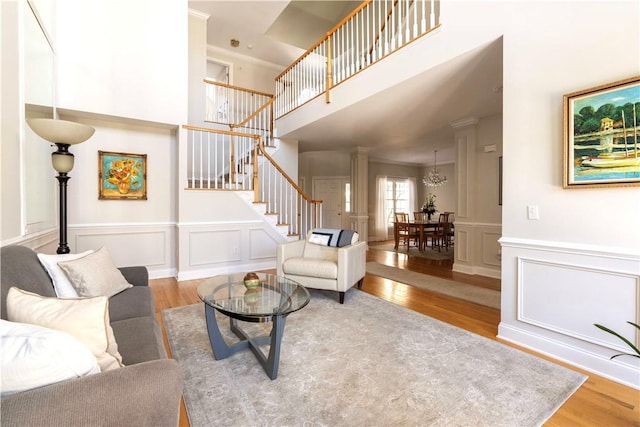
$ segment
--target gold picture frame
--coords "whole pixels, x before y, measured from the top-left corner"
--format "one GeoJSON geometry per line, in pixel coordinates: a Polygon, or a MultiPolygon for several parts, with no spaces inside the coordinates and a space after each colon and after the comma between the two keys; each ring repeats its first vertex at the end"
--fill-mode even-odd
{"type": "Polygon", "coordinates": [[[147,155],[126,153],[98,151],[99,161],[99,200],[147,200],[147,181],[146,177],[147,163],[147,155]]]}
{"type": "Polygon", "coordinates": [[[563,188],[579,188],[640,186],[640,75],[630,78],[564,95],[563,100],[564,121],[563,188]]]}

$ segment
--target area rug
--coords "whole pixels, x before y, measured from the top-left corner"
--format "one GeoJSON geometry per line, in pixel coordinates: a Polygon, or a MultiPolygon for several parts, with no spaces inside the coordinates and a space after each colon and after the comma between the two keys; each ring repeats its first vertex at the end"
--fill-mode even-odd
{"type": "Polygon", "coordinates": [[[392,267],[382,264],[371,262],[366,263],[366,273],[382,277],[434,292],[494,308],[500,309],[501,305],[501,297],[499,291],[484,288],[437,277],[392,267]]]}
{"type": "Polygon", "coordinates": [[[387,251],[396,254],[404,255],[435,260],[452,260],[454,256],[454,249],[450,247],[448,251],[444,249],[440,251],[428,247],[422,252],[416,247],[411,246],[407,251],[407,246],[403,245],[399,246],[398,250],[394,250],[394,243],[386,243],[378,245],[369,245],[369,249],[387,251]]]}
{"type": "MultiPolygon", "coordinates": [[[[206,330],[203,304],[198,304],[165,310],[162,314],[172,354],[185,372],[184,398],[191,426],[465,426],[538,426],[548,419],[585,380],[585,376],[531,355],[377,298],[356,289],[347,292],[345,304],[339,304],[330,292],[312,290],[310,305],[288,316],[283,338],[278,377],[272,381],[267,376],[251,351],[242,351],[224,360],[214,361],[206,330]]],[[[271,324],[243,324],[243,328],[266,332],[271,324]]],[[[221,327],[228,343],[235,341],[227,327],[221,327]]],[[[218,314],[219,325],[229,325],[224,316],[218,314]]]]}

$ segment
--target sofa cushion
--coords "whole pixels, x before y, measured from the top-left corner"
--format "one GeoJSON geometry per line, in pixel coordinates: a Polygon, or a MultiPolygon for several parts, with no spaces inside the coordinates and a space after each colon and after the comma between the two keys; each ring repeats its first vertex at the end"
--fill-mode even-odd
{"type": "Polygon", "coordinates": [[[67,333],[35,325],[0,320],[0,339],[2,343],[1,362],[1,389],[3,397],[7,395],[51,384],[101,372],[96,358],[89,349],[71,335],[67,333]]]}
{"type": "Polygon", "coordinates": [[[133,318],[112,322],[112,327],[118,344],[118,348],[122,356],[124,365],[132,365],[153,360],[167,358],[167,354],[165,348],[161,329],[155,317],[143,317],[133,318]]]}
{"type": "Polygon", "coordinates": [[[53,283],[54,289],[57,297],[62,298],[74,298],[79,296],[76,290],[69,280],[65,272],[58,266],[58,262],[69,261],[81,258],[94,252],[90,250],[81,253],[73,254],[54,254],[56,255],[39,253],[37,255],[40,262],[50,276],[53,283]]]}
{"type": "Polygon", "coordinates": [[[124,290],[133,287],[126,280],[120,271],[115,265],[106,247],[103,247],[93,253],[81,258],[69,261],[58,262],[58,265],[66,274],[79,296],[93,297],[98,296],[105,296],[110,297],[124,290]]]}
{"type": "Polygon", "coordinates": [[[6,308],[7,294],[12,286],[14,286],[39,295],[56,297],[50,277],[39,261],[36,252],[27,247],[18,245],[9,245],[0,248],[0,261],[2,277],[1,284],[1,293],[0,302],[2,319],[8,319],[6,308]]]}
{"type": "Polygon", "coordinates": [[[109,314],[111,323],[124,319],[148,316],[155,317],[155,309],[153,297],[151,289],[147,286],[134,286],[113,296],[109,300],[109,314]]]}
{"type": "Polygon", "coordinates": [[[7,305],[8,317],[10,321],[33,324],[69,333],[89,348],[97,359],[102,371],[119,368],[123,365],[113,331],[109,323],[108,298],[104,297],[64,299],[44,297],[12,287],[9,291],[7,297],[7,305]]]}
{"type": "Polygon", "coordinates": [[[285,274],[316,277],[330,279],[337,279],[338,267],[335,261],[316,258],[300,257],[294,257],[288,259],[284,262],[282,267],[285,274]]]}

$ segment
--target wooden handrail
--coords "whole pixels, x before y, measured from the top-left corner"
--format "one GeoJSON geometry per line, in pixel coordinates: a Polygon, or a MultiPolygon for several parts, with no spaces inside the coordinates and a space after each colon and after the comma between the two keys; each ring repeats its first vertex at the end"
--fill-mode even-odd
{"type": "Polygon", "coordinates": [[[231,85],[211,80],[204,78],[203,82],[210,84],[227,88],[246,92],[273,98],[275,96],[272,94],[258,91],[231,85]]]}
{"type": "Polygon", "coordinates": [[[217,133],[221,133],[226,135],[235,136],[239,136],[253,138],[259,138],[260,136],[255,134],[245,133],[232,131],[228,131],[220,129],[209,128],[189,125],[182,125],[182,128],[185,129],[199,131],[217,133]]]}
{"type": "Polygon", "coordinates": [[[277,81],[292,68],[300,62],[306,57],[313,52],[313,50],[324,42],[332,35],[342,26],[356,15],[373,0],[365,0],[355,9],[348,15],[344,18],[337,24],[315,43],[304,53],[299,57],[283,71],[274,79],[277,81]]]}
{"type": "Polygon", "coordinates": [[[260,112],[269,107],[275,100],[276,99],[272,97],[271,99],[264,104],[253,113],[244,120],[238,124],[231,124],[228,126],[235,127],[242,127],[252,119],[257,116],[260,112]]]}
{"type": "Polygon", "coordinates": [[[282,175],[289,183],[307,202],[314,203],[322,203],[322,200],[314,200],[307,196],[304,192],[289,176],[270,155],[269,155],[264,147],[262,137],[258,136],[257,140],[259,148],[262,153],[269,161],[273,165],[276,170],[282,174],[282,175]]]}

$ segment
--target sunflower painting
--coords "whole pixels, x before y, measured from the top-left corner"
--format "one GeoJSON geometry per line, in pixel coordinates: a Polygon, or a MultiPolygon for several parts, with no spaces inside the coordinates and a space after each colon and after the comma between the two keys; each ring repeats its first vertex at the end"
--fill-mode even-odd
{"type": "Polygon", "coordinates": [[[107,152],[99,151],[99,180],[100,184],[99,193],[99,200],[147,200],[146,175],[146,154],[134,154],[107,152]]]}

